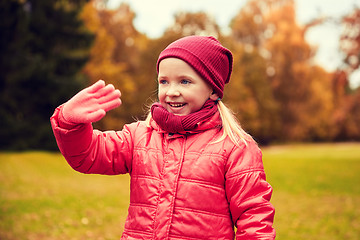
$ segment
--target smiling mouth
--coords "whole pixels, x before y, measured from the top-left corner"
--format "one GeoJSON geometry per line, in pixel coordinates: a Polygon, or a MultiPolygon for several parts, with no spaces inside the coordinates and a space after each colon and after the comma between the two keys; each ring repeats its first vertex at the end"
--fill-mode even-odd
{"type": "Polygon", "coordinates": [[[186,105],[186,103],[168,103],[170,106],[176,108],[180,108],[186,105]]]}

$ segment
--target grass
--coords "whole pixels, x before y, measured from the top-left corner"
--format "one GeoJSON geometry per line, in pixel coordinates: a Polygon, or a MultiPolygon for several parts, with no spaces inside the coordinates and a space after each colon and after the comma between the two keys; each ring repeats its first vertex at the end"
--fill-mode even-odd
{"type": "Polygon", "coordinates": [[[359,239],[360,233],[360,209],[358,205],[360,201],[360,143],[346,144],[331,144],[276,146],[263,149],[264,155],[264,163],[268,179],[274,189],[272,201],[276,209],[275,224],[277,232],[277,239],[291,240],[308,239],[325,240],[359,239]]]}
{"type": "MultiPolygon", "coordinates": [[[[59,153],[36,152],[11,153],[0,152],[0,240],[50,240],[75,239],[114,240],[120,237],[126,217],[129,198],[129,176],[112,176],[86,175],[78,173],[71,169],[59,153]]],[[[347,239],[352,240],[359,239],[360,233],[360,175],[360,143],[349,143],[347,144],[310,144],[275,146],[263,148],[264,162],[268,180],[274,188],[272,202],[276,209],[275,224],[277,232],[277,239],[284,240],[314,239],[319,240],[347,239]]]]}
{"type": "Polygon", "coordinates": [[[129,199],[129,183],[128,176],[112,176],[86,175],[78,173],[70,168],[60,154],[40,152],[29,152],[25,153],[0,153],[0,240],[31,240],[90,239],[103,240],[118,239],[121,234],[126,216],[129,199]]]}

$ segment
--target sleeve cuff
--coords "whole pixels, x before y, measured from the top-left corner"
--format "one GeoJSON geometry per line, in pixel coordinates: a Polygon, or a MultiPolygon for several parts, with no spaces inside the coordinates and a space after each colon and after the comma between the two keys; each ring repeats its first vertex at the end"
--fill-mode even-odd
{"type": "Polygon", "coordinates": [[[65,129],[69,130],[74,128],[79,125],[80,125],[82,124],[74,123],[70,122],[65,119],[63,115],[63,104],[60,108],[60,111],[58,117],[58,123],[59,127],[65,129]]]}

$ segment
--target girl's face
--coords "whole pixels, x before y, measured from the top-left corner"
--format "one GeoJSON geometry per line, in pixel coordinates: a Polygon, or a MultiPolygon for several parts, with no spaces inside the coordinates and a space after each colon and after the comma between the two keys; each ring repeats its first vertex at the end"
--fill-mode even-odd
{"type": "Polygon", "coordinates": [[[182,60],[177,58],[165,58],[160,62],[159,66],[158,85],[159,83],[158,92],[158,97],[161,105],[170,112],[176,115],[186,115],[198,111],[203,106],[207,99],[216,100],[218,97],[216,93],[212,94],[213,90],[197,73],[192,67],[182,60]]]}

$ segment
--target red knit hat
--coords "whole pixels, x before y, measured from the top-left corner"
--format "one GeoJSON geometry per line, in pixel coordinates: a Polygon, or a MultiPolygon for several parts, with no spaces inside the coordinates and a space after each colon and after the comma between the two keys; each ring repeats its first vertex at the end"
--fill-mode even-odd
{"type": "Polygon", "coordinates": [[[229,82],[232,69],[233,60],[232,53],[221,45],[220,42],[213,37],[197,36],[188,36],[175,41],[166,47],[160,54],[157,63],[157,73],[159,70],[159,64],[163,59],[172,57],[181,59],[189,64],[205,81],[209,83],[221,99],[223,96],[224,85],[229,82]]]}

